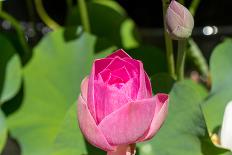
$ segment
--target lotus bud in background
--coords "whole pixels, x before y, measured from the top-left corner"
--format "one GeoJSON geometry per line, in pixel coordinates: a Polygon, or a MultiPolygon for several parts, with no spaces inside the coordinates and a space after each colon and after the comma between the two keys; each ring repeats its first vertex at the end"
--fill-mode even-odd
{"type": "Polygon", "coordinates": [[[141,61],[131,58],[127,53],[122,50],[119,50],[105,58],[101,59],[95,60],[90,75],[83,80],[81,87],[81,93],[78,100],[78,120],[80,128],[84,136],[91,144],[108,152],[108,155],[118,155],[135,154],[135,144],[139,142],[151,139],[158,131],[166,118],[168,109],[168,100],[169,98],[167,94],[157,94],[153,97],[150,80],[144,69],[141,61]]]}
{"type": "Polygon", "coordinates": [[[227,104],[224,114],[223,122],[222,126],[220,139],[221,141],[221,146],[224,148],[226,148],[232,151],[232,101],[231,101],[227,104]]]}
{"type": "Polygon", "coordinates": [[[174,0],[172,0],[167,10],[165,22],[166,22],[167,31],[170,35],[171,38],[175,40],[180,40],[189,38],[191,36],[194,25],[194,21],[193,17],[189,11],[189,10],[179,3],[174,0]]]}

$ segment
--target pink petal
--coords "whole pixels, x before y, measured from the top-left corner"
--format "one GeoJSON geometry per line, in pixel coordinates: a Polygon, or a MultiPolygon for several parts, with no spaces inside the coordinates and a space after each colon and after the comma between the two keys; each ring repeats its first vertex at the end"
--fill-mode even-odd
{"type": "Polygon", "coordinates": [[[82,80],[81,87],[81,94],[84,100],[87,101],[88,85],[89,79],[89,77],[87,76],[82,80]]]}
{"type": "Polygon", "coordinates": [[[129,97],[119,89],[113,86],[108,85],[105,83],[99,81],[95,81],[95,88],[94,86],[95,92],[94,96],[95,100],[96,116],[96,120],[97,124],[101,122],[105,117],[106,116],[110,114],[114,111],[118,109],[125,104],[131,101],[131,98],[129,97]]]}
{"type": "Polygon", "coordinates": [[[116,51],[115,52],[108,56],[106,57],[109,58],[113,58],[117,57],[124,58],[132,58],[122,49],[120,49],[116,51]]]}
{"type": "Polygon", "coordinates": [[[167,94],[157,94],[155,97],[156,106],[155,109],[155,113],[151,124],[149,129],[143,137],[139,138],[138,142],[139,142],[151,139],[158,131],[162,125],[167,115],[168,111],[168,104],[169,98],[167,94]]]}
{"type": "Polygon", "coordinates": [[[116,111],[115,111],[103,119],[99,125],[98,126],[102,132],[105,136],[108,142],[113,145],[123,145],[135,143],[137,139],[143,135],[148,129],[153,118],[155,111],[155,105],[156,99],[154,98],[148,98],[150,99],[146,99],[138,101],[131,102],[125,105],[116,111]]]}
{"type": "Polygon", "coordinates": [[[95,69],[95,74],[93,75],[97,76],[97,74],[104,70],[111,62],[113,59],[107,58],[103,58],[105,59],[101,59],[95,60],[94,64],[93,62],[93,66],[95,69]]]}
{"type": "Polygon", "coordinates": [[[110,145],[107,141],[105,137],[99,129],[96,124],[92,116],[89,111],[85,101],[83,100],[82,96],[79,96],[78,103],[78,122],[81,130],[84,135],[89,142],[95,146],[100,148],[106,151],[113,151],[116,149],[115,147],[110,145]]]}
{"type": "Polygon", "coordinates": [[[111,71],[109,69],[105,69],[99,73],[101,77],[104,82],[109,81],[111,75],[111,71]]]}
{"type": "Polygon", "coordinates": [[[148,94],[152,96],[152,88],[151,84],[150,79],[146,72],[145,73],[145,79],[146,87],[148,91],[148,94]]]}
{"type": "Polygon", "coordinates": [[[124,83],[128,81],[130,78],[130,77],[129,73],[125,67],[121,67],[123,68],[120,68],[111,72],[112,74],[113,75],[121,78],[122,80],[123,78],[124,83]]]}
{"type": "Polygon", "coordinates": [[[169,6],[175,13],[183,19],[184,19],[184,12],[183,8],[186,8],[184,6],[174,0],[172,0],[169,6]]]}
{"type": "Polygon", "coordinates": [[[152,91],[150,86],[146,86],[148,85],[147,83],[149,82],[148,79],[147,80],[145,79],[149,77],[145,77],[147,76],[144,70],[142,62],[140,62],[140,68],[139,83],[140,81],[139,86],[139,88],[137,98],[139,100],[146,98],[150,98],[152,95],[151,91],[152,93],[152,91]]]}
{"type": "Polygon", "coordinates": [[[129,63],[135,68],[138,70],[139,70],[140,66],[139,62],[140,63],[138,60],[134,59],[126,58],[124,58],[122,59],[129,63]]]}
{"type": "Polygon", "coordinates": [[[139,70],[133,65],[127,61],[123,59],[119,58],[121,57],[117,57],[115,58],[111,61],[111,63],[104,69],[108,69],[112,71],[116,70],[120,68],[125,67],[130,75],[132,77],[136,77],[138,74],[139,70]]]}
{"type": "Polygon", "coordinates": [[[122,84],[123,83],[123,79],[121,77],[115,76],[111,74],[110,79],[109,78],[108,84],[112,85],[113,84],[122,84]]]}
{"type": "Polygon", "coordinates": [[[121,88],[120,86],[120,92],[121,92],[129,97],[133,100],[136,100],[137,99],[138,87],[139,86],[137,78],[133,78],[131,79],[125,83],[121,88]]]}
{"type": "Polygon", "coordinates": [[[87,105],[90,112],[94,119],[95,121],[96,119],[95,105],[94,100],[94,89],[95,73],[95,65],[93,65],[92,70],[89,77],[88,87],[87,98],[87,105]]]}

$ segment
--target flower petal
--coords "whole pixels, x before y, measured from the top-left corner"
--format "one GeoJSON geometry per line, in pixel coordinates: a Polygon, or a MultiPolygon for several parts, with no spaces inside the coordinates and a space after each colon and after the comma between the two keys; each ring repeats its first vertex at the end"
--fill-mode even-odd
{"type": "Polygon", "coordinates": [[[230,149],[232,152],[232,101],[230,101],[227,105],[225,111],[223,121],[221,132],[221,146],[225,148],[230,149]]]}
{"type": "Polygon", "coordinates": [[[100,81],[95,81],[94,86],[95,92],[94,96],[95,102],[96,120],[97,124],[101,122],[105,117],[121,107],[131,101],[131,98],[126,95],[128,94],[126,94],[119,89],[113,86],[109,86],[109,85],[100,81]]]}
{"type": "Polygon", "coordinates": [[[133,59],[122,49],[120,49],[116,51],[115,52],[108,56],[106,57],[109,58],[113,58],[117,57],[124,58],[129,58],[133,59]]]}
{"type": "Polygon", "coordinates": [[[111,62],[113,59],[105,58],[101,59],[99,59],[94,61],[93,67],[95,68],[95,72],[94,75],[97,76],[98,74],[99,73],[103,71],[111,62]]]}
{"type": "Polygon", "coordinates": [[[115,147],[110,145],[107,141],[105,137],[99,129],[96,124],[92,116],[89,111],[86,103],[83,99],[82,96],[79,96],[78,103],[78,122],[81,130],[84,135],[89,142],[95,146],[100,148],[106,151],[113,151],[116,149],[115,147]]]}
{"type": "Polygon", "coordinates": [[[87,94],[87,105],[90,112],[94,119],[95,121],[96,119],[95,105],[94,100],[94,89],[95,73],[95,65],[93,65],[92,70],[89,77],[88,87],[87,94]]]}
{"type": "Polygon", "coordinates": [[[138,100],[146,98],[150,98],[152,95],[152,93],[151,86],[148,86],[148,77],[145,76],[147,76],[144,70],[142,62],[140,62],[140,68],[139,83],[140,81],[139,85],[139,89],[138,91],[137,98],[138,100]]]}
{"type": "Polygon", "coordinates": [[[154,98],[148,98],[150,99],[146,99],[138,101],[131,102],[126,104],[116,111],[115,111],[103,119],[99,125],[98,125],[100,129],[105,136],[108,142],[113,145],[124,145],[128,144],[135,143],[137,139],[143,135],[148,129],[153,118],[155,111],[155,106],[156,99],[154,98]]]}
{"type": "Polygon", "coordinates": [[[158,131],[162,125],[165,120],[166,117],[168,112],[168,104],[169,98],[167,94],[157,94],[155,97],[156,106],[155,109],[155,113],[151,124],[149,129],[146,134],[137,141],[139,142],[151,139],[158,131]]]}
{"type": "Polygon", "coordinates": [[[82,80],[81,87],[81,94],[84,100],[87,101],[88,85],[89,79],[89,77],[87,76],[82,80]]]}

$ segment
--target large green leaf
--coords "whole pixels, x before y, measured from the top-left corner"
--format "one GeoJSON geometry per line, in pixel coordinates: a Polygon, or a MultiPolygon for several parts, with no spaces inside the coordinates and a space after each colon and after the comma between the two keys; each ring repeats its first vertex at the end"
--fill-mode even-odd
{"type": "Polygon", "coordinates": [[[226,152],[225,151],[215,147],[209,139],[205,124],[200,107],[200,104],[207,94],[205,89],[199,85],[191,81],[183,81],[175,84],[170,94],[169,112],[168,117],[165,123],[156,136],[152,140],[145,143],[140,144],[139,151],[140,155],[214,155],[226,152]]]}
{"type": "MultiPolygon", "coordinates": [[[[97,51],[100,51],[109,47],[113,45],[116,45],[121,48],[121,47],[126,48],[133,48],[138,46],[138,34],[136,30],[135,23],[127,16],[125,11],[124,10],[117,2],[110,0],[94,0],[87,3],[89,17],[91,28],[91,32],[100,38],[98,39],[96,47],[97,51]]],[[[71,11],[67,18],[67,25],[71,26],[76,25],[81,25],[81,21],[80,16],[79,9],[78,7],[74,7],[71,11]]],[[[69,29],[68,36],[72,34],[72,30],[76,31],[74,27],[73,29],[69,29]]]]}
{"type": "Polygon", "coordinates": [[[2,111],[1,110],[0,108],[0,155],[5,144],[7,137],[7,125],[6,124],[4,115],[2,111]]]}
{"type": "Polygon", "coordinates": [[[232,73],[232,60],[231,62],[232,54],[231,50],[232,48],[232,39],[226,39],[223,43],[219,44],[214,50],[210,60],[210,65],[212,80],[212,89],[210,94],[206,101],[202,105],[208,129],[210,133],[214,133],[219,131],[216,130],[221,126],[223,118],[224,111],[226,106],[228,102],[232,100],[232,89],[231,85],[232,73]]]}
{"type": "Polygon", "coordinates": [[[21,66],[20,59],[13,46],[12,45],[4,36],[0,35],[0,44],[1,42],[0,51],[1,51],[0,58],[0,100],[0,104],[5,102],[15,96],[18,91],[20,87],[21,81],[21,66]]]}
{"type": "Polygon", "coordinates": [[[87,150],[85,147],[85,142],[80,130],[77,124],[77,105],[75,102],[70,108],[70,109],[64,119],[64,121],[61,126],[56,138],[54,142],[53,149],[51,155],[76,155],[87,154],[87,150]],[[83,149],[78,149],[81,148],[83,149]]]}
{"type": "MultiPolygon", "coordinates": [[[[61,132],[66,117],[68,117],[69,110],[73,103],[76,101],[79,94],[79,89],[81,81],[88,73],[92,62],[95,42],[95,37],[85,33],[79,35],[79,38],[70,42],[65,42],[63,36],[63,30],[59,30],[48,34],[35,48],[32,59],[27,65],[23,71],[24,81],[25,79],[24,98],[23,103],[18,111],[10,116],[8,120],[9,128],[12,136],[18,140],[22,150],[22,155],[47,155],[51,154],[54,143],[57,139],[57,134],[61,132]]],[[[79,137],[79,141],[76,145],[78,152],[87,153],[85,148],[83,145],[81,133],[75,133],[81,137],[79,137]]]]}
{"type": "Polygon", "coordinates": [[[77,105],[75,102],[71,107],[64,120],[64,122],[62,125],[54,143],[53,148],[51,155],[78,155],[87,154],[87,151],[89,155],[104,155],[107,154],[103,151],[94,147],[87,143],[88,142],[83,140],[85,139],[83,138],[77,123],[77,112],[76,114],[77,109],[77,105]],[[86,149],[78,149],[80,148],[84,148],[86,149]]]}

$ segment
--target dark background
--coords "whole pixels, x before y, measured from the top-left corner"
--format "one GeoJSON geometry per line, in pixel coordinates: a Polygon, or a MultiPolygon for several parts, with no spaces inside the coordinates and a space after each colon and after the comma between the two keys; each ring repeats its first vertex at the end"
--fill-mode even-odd
{"type": "MultiPolygon", "coordinates": [[[[139,27],[146,28],[162,28],[162,7],[161,0],[117,0],[127,11],[129,16],[133,18],[139,27]]],[[[232,10],[231,8],[232,4],[232,0],[201,0],[200,5],[196,13],[195,20],[195,25],[197,26],[214,25],[219,26],[228,25],[232,25],[232,10]]],[[[63,24],[65,20],[66,10],[66,4],[65,0],[44,0],[43,2],[47,12],[54,19],[59,23],[63,24]]],[[[5,0],[3,4],[4,9],[9,12],[18,19],[26,21],[30,19],[26,7],[26,0],[5,0]]],[[[192,0],[186,0],[187,7],[192,0]]],[[[38,20],[39,22],[39,17],[38,20]]]]}
{"type": "MultiPolygon", "coordinates": [[[[228,37],[232,37],[232,0],[201,0],[199,7],[196,12],[195,19],[195,26],[192,37],[197,43],[205,57],[209,60],[211,53],[216,45],[221,42],[224,38],[228,37]],[[217,33],[210,35],[206,35],[202,32],[205,26],[217,26],[217,33]]],[[[134,20],[138,27],[141,36],[143,41],[147,43],[152,44],[156,46],[164,49],[163,27],[162,12],[162,5],[161,0],[114,0],[120,3],[122,7],[124,7],[130,17],[134,20]]],[[[31,21],[29,11],[27,8],[27,4],[29,0],[5,0],[3,3],[3,9],[12,15],[20,21],[31,21]]],[[[64,25],[67,13],[66,7],[66,0],[43,0],[43,4],[49,16],[61,25],[64,25]]],[[[36,13],[35,8],[33,12],[36,18],[36,22],[41,23],[40,19],[36,13]]],[[[38,40],[29,39],[29,43],[34,46],[38,40]]],[[[188,7],[192,0],[185,0],[186,6],[188,7]]],[[[73,0],[74,5],[78,0],[73,0]]],[[[32,4],[35,1],[31,0],[32,4]]]]}

